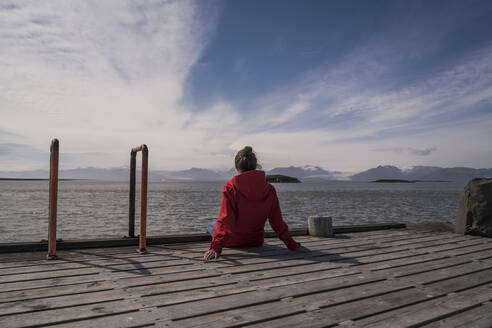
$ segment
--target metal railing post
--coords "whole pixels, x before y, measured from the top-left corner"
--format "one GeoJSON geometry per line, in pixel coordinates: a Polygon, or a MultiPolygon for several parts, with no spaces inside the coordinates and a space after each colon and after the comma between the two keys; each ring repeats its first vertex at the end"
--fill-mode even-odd
{"type": "Polygon", "coordinates": [[[146,231],[147,221],[146,223],[147,217],[147,196],[148,174],[148,149],[146,145],[143,145],[142,154],[142,165],[141,188],[141,209],[140,228],[139,253],[146,252],[146,231]]]}
{"type": "MultiPolygon", "coordinates": [[[[141,199],[140,222],[139,249],[138,247],[137,251],[138,253],[142,254],[146,253],[146,233],[147,221],[146,223],[147,215],[147,196],[148,174],[148,147],[144,144],[139,146],[132,149],[131,156],[133,157],[137,152],[142,151],[142,165],[141,188],[141,199]]],[[[132,182],[132,173],[130,173],[130,212],[133,201],[133,222],[134,222],[134,216],[135,192],[133,189],[133,200],[132,199],[132,183],[134,188],[136,182],[132,182]]],[[[131,211],[130,213],[130,221],[131,219],[131,211]]],[[[133,173],[133,177],[136,175],[133,173]]],[[[132,163],[131,168],[132,170],[132,163]]]]}
{"type": "Polygon", "coordinates": [[[132,149],[131,153],[130,166],[130,175],[129,208],[129,219],[128,236],[131,238],[135,237],[135,195],[136,173],[136,153],[132,149]]]}
{"type": "Polygon", "coordinates": [[[49,198],[49,220],[48,243],[48,250],[47,259],[50,260],[56,259],[56,236],[57,214],[57,206],[58,184],[59,141],[56,138],[52,140],[50,148],[50,163],[49,198]]]}

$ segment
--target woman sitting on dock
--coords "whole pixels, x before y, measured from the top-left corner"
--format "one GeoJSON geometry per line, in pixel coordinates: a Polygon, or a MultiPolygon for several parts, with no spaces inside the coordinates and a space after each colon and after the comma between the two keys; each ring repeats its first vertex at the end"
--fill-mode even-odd
{"type": "Polygon", "coordinates": [[[303,247],[290,236],[287,225],[283,220],[275,188],[265,180],[265,172],[257,170],[259,167],[256,156],[251,147],[246,146],[235,155],[235,165],[238,175],[233,177],[224,187],[221,208],[218,220],[209,224],[207,232],[213,236],[210,248],[204,255],[205,260],[217,259],[220,255],[223,247],[257,247],[263,245],[264,239],[264,227],[267,217],[273,229],[289,250],[307,251],[308,249],[303,247]]]}

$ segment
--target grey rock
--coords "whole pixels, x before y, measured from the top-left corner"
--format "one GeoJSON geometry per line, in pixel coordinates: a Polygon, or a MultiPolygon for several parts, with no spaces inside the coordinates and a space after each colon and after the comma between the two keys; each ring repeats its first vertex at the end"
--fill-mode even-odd
{"type": "Polygon", "coordinates": [[[456,219],[455,232],[463,234],[469,234],[490,237],[492,237],[492,179],[484,178],[477,178],[470,181],[466,186],[462,194],[458,214],[456,219]]]}

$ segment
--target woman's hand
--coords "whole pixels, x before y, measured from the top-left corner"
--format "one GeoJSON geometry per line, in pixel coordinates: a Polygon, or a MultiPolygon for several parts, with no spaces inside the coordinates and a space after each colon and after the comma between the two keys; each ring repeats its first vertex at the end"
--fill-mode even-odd
{"type": "Polygon", "coordinates": [[[212,250],[208,250],[210,251],[205,252],[204,257],[203,255],[205,261],[207,261],[214,260],[219,258],[220,254],[212,250]]]}

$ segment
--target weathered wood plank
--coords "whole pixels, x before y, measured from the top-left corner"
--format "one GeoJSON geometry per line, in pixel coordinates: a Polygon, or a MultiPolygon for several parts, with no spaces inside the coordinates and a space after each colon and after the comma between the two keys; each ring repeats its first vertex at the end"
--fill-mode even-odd
{"type": "Polygon", "coordinates": [[[458,293],[448,295],[444,297],[435,299],[428,302],[416,304],[392,311],[390,311],[359,320],[358,325],[366,327],[409,327],[413,326],[417,327],[424,324],[443,319],[448,316],[453,316],[472,308],[492,299],[492,284],[485,285],[458,293]]]}
{"type": "MultiPolygon", "coordinates": [[[[133,265],[137,265],[138,267],[144,269],[142,268],[147,268],[144,266],[139,266],[139,261],[133,264],[133,265]]],[[[127,266],[127,268],[134,269],[130,267],[132,266],[132,265],[128,265],[130,266],[127,266]]],[[[235,264],[241,264],[241,262],[237,261],[239,262],[235,264]]],[[[159,262],[150,262],[153,263],[161,263],[159,262]]],[[[139,271],[139,269],[136,269],[136,271],[139,271]]],[[[245,264],[247,264],[246,262],[245,264]]],[[[160,265],[159,267],[161,267],[160,265]]]]}
{"type": "Polygon", "coordinates": [[[0,317],[2,325],[6,327],[41,327],[58,323],[63,324],[80,320],[86,320],[87,326],[91,328],[90,319],[106,316],[111,316],[138,311],[140,306],[132,301],[122,300],[111,301],[97,303],[59,308],[54,308],[41,311],[16,315],[12,315],[0,317]]]}
{"type": "MultiPolygon", "coordinates": [[[[154,291],[159,290],[160,286],[167,288],[170,284],[178,282],[188,286],[196,284],[200,284],[204,281],[216,281],[220,282],[229,281],[233,282],[251,280],[249,281],[263,280],[275,278],[287,278],[293,276],[313,273],[319,275],[326,271],[331,271],[341,267],[335,264],[327,262],[323,263],[307,264],[303,262],[296,266],[289,266],[285,267],[266,264],[262,267],[255,266],[256,271],[235,271],[226,272],[215,269],[198,272],[192,272],[180,274],[178,278],[172,275],[164,276],[154,276],[143,279],[125,279],[117,281],[117,283],[133,288],[144,290],[150,288],[154,291]]],[[[343,273],[355,272],[343,268],[343,273]]]]}
{"type": "MultiPolygon", "coordinates": [[[[427,297],[421,292],[419,292],[413,288],[404,288],[392,285],[385,281],[364,285],[364,292],[362,296],[358,291],[362,286],[356,286],[332,290],[324,292],[306,293],[272,302],[264,303],[257,302],[240,307],[234,307],[224,311],[207,313],[205,308],[201,314],[185,316],[174,318],[174,321],[184,327],[204,327],[208,325],[221,326],[239,326],[263,322],[264,320],[267,326],[271,319],[279,318],[279,323],[281,320],[284,327],[287,323],[291,325],[290,317],[294,315],[314,311],[320,308],[328,307],[355,302],[355,300],[363,298],[372,300],[383,295],[392,294],[401,294],[405,297],[418,297],[421,299],[427,297]]],[[[337,319],[332,316],[327,318],[329,322],[325,319],[323,324],[332,323],[337,323],[337,319]]],[[[311,321],[307,327],[314,326],[311,321]]],[[[322,290],[322,284],[319,289],[322,290]]]]}
{"type": "Polygon", "coordinates": [[[436,282],[460,275],[465,276],[477,272],[488,270],[490,267],[481,263],[470,263],[465,266],[456,266],[438,269],[433,270],[400,277],[393,277],[399,280],[399,281],[412,282],[416,284],[429,284],[433,282],[436,282]]]}
{"type": "Polygon", "coordinates": [[[189,290],[185,289],[181,290],[171,290],[172,296],[164,300],[161,293],[167,294],[168,290],[164,287],[152,289],[144,288],[136,290],[145,299],[146,305],[158,306],[192,302],[213,298],[220,299],[225,296],[238,295],[250,292],[256,293],[259,290],[266,290],[278,287],[287,288],[291,285],[295,285],[315,281],[322,280],[328,283],[330,280],[334,282],[346,278],[345,282],[356,280],[355,273],[346,272],[342,270],[327,271],[318,272],[295,276],[274,278],[261,281],[252,281],[245,279],[239,279],[235,280],[227,279],[226,282],[234,282],[234,284],[225,284],[223,279],[211,280],[210,286],[207,286],[207,281],[199,281],[202,285],[197,284],[196,288],[189,290]]]}
{"type": "Polygon", "coordinates": [[[33,280],[18,282],[10,284],[6,284],[0,283],[0,294],[6,292],[10,292],[27,290],[43,288],[60,287],[72,284],[89,283],[99,282],[105,280],[99,273],[95,274],[91,273],[84,276],[77,275],[73,276],[64,276],[60,278],[56,278],[49,280],[45,279],[39,280],[33,280]]]}
{"type": "Polygon", "coordinates": [[[46,272],[40,271],[41,272],[30,273],[15,275],[9,275],[1,277],[1,283],[0,288],[8,284],[18,283],[36,280],[49,280],[67,277],[72,276],[83,276],[99,274],[101,269],[97,268],[86,267],[88,268],[70,269],[65,271],[51,272],[50,271],[46,272]]]}
{"type": "MultiPolygon", "coordinates": [[[[427,272],[423,274],[418,275],[417,283],[415,280],[417,279],[407,279],[403,281],[405,284],[409,284],[411,285],[415,283],[421,284],[427,281],[431,281],[435,280],[436,275],[442,278],[451,277],[457,274],[466,274],[472,272],[478,268],[483,268],[478,263],[476,267],[472,267],[460,268],[458,267],[453,270],[448,268],[443,269],[437,268],[435,273],[433,272],[427,272]]],[[[228,285],[223,287],[215,288],[212,294],[218,297],[226,294],[230,288],[228,285]],[[222,290],[221,294],[217,293],[222,290]]],[[[200,295],[201,296],[207,296],[208,289],[202,289],[200,295]]],[[[338,270],[333,270],[332,274],[340,272],[343,273],[348,271],[338,270]]],[[[307,275],[302,275],[298,278],[302,281],[303,277],[305,279],[307,275]]],[[[316,275],[327,274],[324,272],[320,273],[316,273],[316,275]]],[[[273,278],[270,282],[274,283],[277,281],[273,278]]],[[[256,281],[250,278],[246,281],[256,281]]],[[[192,297],[196,297],[196,294],[192,294],[192,297]]],[[[290,280],[297,278],[289,277],[290,280]]],[[[156,289],[159,287],[155,285],[156,289]]]]}
{"type": "MultiPolygon", "coordinates": [[[[265,320],[268,316],[268,312],[258,313],[258,308],[253,308],[248,311],[256,311],[257,320],[265,321],[256,325],[258,327],[283,327],[286,323],[298,327],[324,327],[339,324],[346,322],[353,322],[358,326],[356,321],[376,315],[382,312],[387,312],[408,306],[412,306],[416,303],[425,305],[427,302],[439,299],[447,295],[445,293],[437,294],[429,294],[425,289],[415,288],[410,289],[404,290],[375,297],[370,297],[366,294],[357,293],[360,299],[350,302],[343,300],[339,300],[339,304],[335,303],[326,305],[326,303],[317,303],[313,300],[306,301],[304,304],[311,304],[315,308],[322,308],[319,310],[309,311],[292,316],[283,317],[272,320],[265,320]]],[[[302,308],[303,302],[296,304],[292,310],[302,308]]],[[[236,313],[236,317],[245,318],[244,313],[236,313]]],[[[275,317],[278,312],[272,311],[270,315],[275,317]]],[[[230,316],[231,314],[225,312],[224,316],[230,316]]],[[[241,327],[240,323],[236,320],[236,324],[241,327]]],[[[392,321],[389,321],[391,327],[392,321]]],[[[448,327],[454,327],[450,325],[448,327]]]]}
{"type": "MultiPolygon", "coordinates": [[[[410,308],[415,305],[424,308],[433,302],[438,303],[447,296],[444,294],[431,296],[416,288],[412,288],[392,293],[384,294],[380,296],[363,298],[352,302],[341,302],[326,306],[320,305],[321,309],[317,309],[299,314],[266,321],[253,325],[256,327],[283,327],[287,324],[297,327],[325,327],[334,325],[364,327],[374,317],[383,313],[391,313],[398,310],[404,312],[406,307],[410,308]]],[[[486,322],[482,320],[477,320],[480,316],[477,311],[469,322],[456,320],[460,315],[453,317],[456,323],[465,323],[464,327],[474,327],[474,320],[483,324],[486,322]]],[[[387,318],[388,327],[402,327],[405,325],[398,325],[393,323],[393,317],[389,316],[387,318]]],[[[454,327],[459,326],[452,324],[438,326],[441,327],[454,327]]],[[[490,320],[487,325],[483,327],[490,327],[490,320]]],[[[438,327],[437,325],[431,325],[431,327],[438,327]]],[[[268,318],[266,314],[263,319],[268,318]]],[[[441,323],[447,322],[444,319],[441,323]]],[[[241,326],[240,323],[235,326],[241,326]]],[[[227,325],[231,327],[235,325],[227,325]]]]}
{"type": "Polygon", "coordinates": [[[483,304],[475,308],[470,309],[464,312],[460,313],[454,315],[441,320],[435,321],[431,323],[421,326],[427,328],[452,327],[461,327],[465,328],[469,327],[478,328],[490,328],[492,325],[492,303],[488,302],[483,304]]]}
{"type": "MultiPolygon", "coordinates": [[[[197,277],[198,279],[200,274],[208,275],[207,271],[211,269],[217,269],[217,272],[224,274],[244,271],[245,272],[253,270],[259,265],[258,269],[263,269],[269,266],[274,267],[278,266],[277,262],[272,260],[273,261],[262,262],[267,264],[264,264],[255,262],[253,268],[235,267],[227,268],[222,268],[216,265],[214,266],[210,263],[204,264],[204,269],[208,269],[197,273],[197,277]]],[[[283,260],[287,260],[285,266],[289,266],[290,263],[293,266],[298,265],[301,263],[309,264],[314,263],[308,261],[320,260],[316,258],[305,257],[300,259],[294,258],[292,260],[282,259],[283,260]]],[[[413,255],[407,255],[405,251],[401,253],[395,253],[379,255],[375,257],[368,257],[366,262],[371,263],[369,262],[375,259],[380,261],[383,255],[385,259],[390,258],[394,258],[402,255],[413,256],[413,255]]],[[[331,258],[325,259],[327,261],[333,260],[332,261],[336,262],[341,258],[336,255],[332,255],[331,258]]],[[[154,272],[154,274],[159,274],[158,272],[154,272]]]]}
{"type": "MultiPolygon", "coordinates": [[[[224,296],[209,298],[198,301],[185,302],[177,304],[168,304],[165,306],[157,306],[163,309],[168,318],[177,321],[181,321],[190,318],[217,313],[257,305],[273,303],[285,298],[310,294],[353,288],[352,290],[360,289],[363,284],[365,290],[371,284],[377,283],[377,290],[383,286],[380,284],[381,280],[369,279],[362,277],[349,277],[341,277],[341,279],[325,279],[305,282],[300,284],[292,284],[287,288],[284,286],[268,288],[266,289],[240,293],[224,296]]],[[[339,292],[347,295],[347,292],[339,292]]]]}
{"type": "MultiPolygon", "coordinates": [[[[64,257],[71,258],[77,258],[81,260],[102,261],[107,261],[112,259],[127,258],[137,259],[142,258],[142,256],[135,254],[133,247],[128,247],[124,248],[110,248],[98,249],[82,250],[64,251],[58,252],[60,259],[59,261],[63,261],[64,257]]],[[[203,249],[208,248],[208,244],[198,243],[193,243],[194,247],[199,247],[195,253],[201,255],[203,251],[203,249]]],[[[36,253],[36,264],[44,264],[48,263],[44,259],[44,253],[38,253],[36,253]]],[[[179,245],[179,247],[175,248],[178,252],[182,252],[180,256],[185,256],[185,252],[183,252],[186,248],[179,245]]],[[[325,244],[330,241],[325,239],[319,239],[315,242],[319,243],[321,242],[325,244]]],[[[14,257],[23,256],[30,253],[16,253],[14,257]]],[[[408,236],[404,239],[409,239],[422,238],[419,236],[414,236],[408,237],[408,236]]],[[[269,240],[268,243],[273,245],[281,243],[269,240]]],[[[159,252],[152,251],[155,255],[161,255],[165,253],[158,251],[159,252]]],[[[226,250],[232,252],[242,253],[242,250],[226,250]]],[[[337,241],[337,243],[346,243],[348,242],[342,239],[341,241],[337,241]]],[[[384,238],[390,238],[393,242],[394,237],[388,237],[386,234],[384,238]]],[[[420,235],[429,237],[431,235],[424,233],[420,235]]],[[[356,243],[359,244],[363,239],[357,239],[356,243]]],[[[24,265],[32,265],[32,261],[30,261],[24,265]]],[[[380,237],[378,241],[384,241],[380,237]]],[[[8,254],[10,260],[12,254],[8,254]]],[[[368,239],[378,239],[373,237],[368,239]]],[[[155,248],[162,247],[160,246],[155,246],[155,248]]],[[[280,246],[284,249],[283,245],[280,246]]],[[[437,238],[434,235],[433,238],[437,238]]]]}
{"type": "MultiPolygon", "coordinates": [[[[420,303],[427,303],[435,307],[438,299],[450,299],[459,295],[474,295],[479,291],[489,291],[492,278],[492,241],[488,239],[444,233],[440,234],[402,230],[390,230],[382,232],[369,232],[340,235],[335,238],[316,238],[305,236],[297,238],[314,251],[306,254],[288,251],[280,240],[266,239],[266,247],[245,249],[226,249],[219,261],[204,263],[201,257],[209,242],[150,246],[150,254],[142,256],[136,254],[133,247],[59,251],[60,260],[51,262],[43,260],[45,254],[0,254],[0,322],[15,325],[53,325],[63,327],[85,327],[100,326],[111,327],[147,325],[186,327],[198,325],[219,326],[244,325],[275,326],[287,323],[302,326],[375,323],[367,320],[405,309],[421,312],[420,303]],[[97,308],[97,299],[107,306],[106,310],[97,308]]],[[[459,321],[461,314],[442,310],[446,318],[424,314],[424,320],[416,324],[433,324],[452,318],[459,321]]],[[[471,306],[486,307],[479,303],[471,306]]]]}
{"type": "Polygon", "coordinates": [[[444,293],[459,292],[474,288],[478,286],[492,283],[492,268],[481,271],[470,273],[463,275],[452,276],[447,278],[443,280],[433,281],[426,282],[423,287],[433,293],[444,293]]]}
{"type": "Polygon", "coordinates": [[[418,257],[399,259],[382,262],[377,262],[365,264],[364,268],[369,270],[374,271],[390,270],[394,268],[403,268],[407,266],[419,263],[428,263],[432,265],[432,262],[439,261],[441,260],[446,262],[449,259],[455,258],[459,261],[468,260],[478,260],[485,256],[488,254],[492,255],[492,250],[483,249],[482,247],[478,247],[470,254],[457,254],[451,251],[447,253],[426,253],[418,256],[418,257]]]}
{"type": "Polygon", "coordinates": [[[81,320],[73,322],[63,322],[59,324],[50,325],[50,327],[65,328],[97,328],[101,327],[108,328],[137,327],[141,328],[146,327],[165,327],[160,319],[157,315],[154,315],[154,309],[151,308],[147,309],[141,309],[138,311],[101,317],[91,318],[87,320],[81,320]]]}
{"type": "Polygon", "coordinates": [[[425,301],[429,298],[423,293],[415,288],[403,289],[393,288],[382,285],[379,289],[369,290],[362,296],[354,297],[352,293],[343,293],[319,294],[315,297],[297,298],[276,303],[269,306],[262,305],[223,313],[224,321],[220,322],[220,318],[209,316],[200,319],[208,321],[212,318],[228,327],[237,327],[253,325],[257,327],[283,327],[287,325],[295,327],[325,327],[335,325],[342,322],[346,322],[355,316],[362,316],[389,309],[403,303],[425,301]],[[224,320],[234,321],[234,325],[226,324],[224,320]]]}
{"type": "MultiPolygon", "coordinates": [[[[344,244],[349,245],[353,243],[359,243],[371,241],[385,241],[383,240],[393,241],[400,236],[403,239],[411,239],[424,237],[431,235],[428,233],[421,233],[409,235],[408,231],[400,231],[396,232],[391,231],[391,236],[388,236],[388,231],[385,235],[383,232],[373,233],[367,233],[366,236],[358,233],[354,234],[339,235],[331,238],[327,238],[307,236],[305,240],[296,238],[299,242],[304,242],[307,246],[317,244],[331,245],[344,244]]],[[[200,243],[195,244],[181,245],[182,244],[168,245],[158,245],[153,247],[163,249],[194,252],[197,253],[202,253],[204,249],[208,249],[209,243],[206,244],[200,243]]],[[[269,245],[274,245],[282,247],[285,247],[281,241],[273,239],[265,239],[269,245]]],[[[237,252],[233,249],[226,249],[230,252],[237,252]]],[[[239,254],[240,250],[237,251],[239,254]]]]}
{"type": "Polygon", "coordinates": [[[59,308],[75,306],[82,304],[94,303],[108,301],[121,300],[123,295],[122,295],[121,290],[108,289],[110,290],[95,291],[90,293],[81,293],[74,295],[61,296],[57,297],[43,298],[28,299],[16,302],[0,303],[0,318],[3,318],[7,316],[14,316],[22,314],[36,313],[41,311],[59,308]]]}
{"type": "Polygon", "coordinates": [[[0,293],[0,303],[20,301],[28,299],[48,298],[81,293],[87,293],[100,290],[108,290],[117,287],[112,281],[93,281],[95,282],[83,283],[79,283],[70,285],[56,286],[49,286],[45,288],[39,288],[11,291],[0,293]]]}
{"type": "Polygon", "coordinates": [[[119,266],[134,263],[148,263],[166,261],[173,261],[182,260],[184,256],[173,255],[172,253],[164,254],[155,253],[142,256],[142,255],[123,258],[106,258],[88,259],[80,258],[76,256],[72,258],[60,258],[55,261],[45,261],[37,263],[32,263],[21,265],[17,265],[7,266],[1,269],[0,270],[0,275],[21,272],[30,272],[38,270],[61,269],[69,267],[73,267],[73,268],[92,265],[97,266],[97,265],[112,266],[119,266]]]}
{"type": "MultiPolygon", "coordinates": [[[[32,266],[27,269],[23,268],[19,268],[0,271],[4,272],[3,276],[11,275],[13,276],[24,275],[28,278],[32,276],[39,276],[51,272],[57,272],[69,274],[74,273],[69,269],[87,269],[91,267],[99,268],[104,270],[119,271],[123,271],[127,270],[134,271],[141,271],[147,269],[154,269],[180,265],[185,264],[191,264],[193,261],[202,262],[201,258],[196,259],[176,258],[169,260],[158,260],[153,258],[147,261],[144,257],[141,261],[129,261],[125,263],[125,260],[113,261],[109,261],[109,263],[99,264],[88,262],[72,261],[79,264],[70,265],[64,262],[59,266],[55,265],[45,266],[32,266]]],[[[230,265],[243,265],[253,263],[259,263],[271,261],[281,260],[283,255],[286,259],[303,257],[302,254],[290,252],[282,254],[267,251],[259,256],[254,257],[250,254],[237,260],[227,256],[223,256],[219,266],[230,265]],[[268,258],[272,256],[276,256],[273,258],[268,258]]],[[[354,247],[348,250],[356,250],[360,247],[354,247]]],[[[366,248],[360,248],[364,250],[366,248]]]]}
{"type": "MultiPolygon", "coordinates": [[[[303,244],[308,247],[321,244],[325,246],[345,245],[347,246],[370,242],[375,243],[410,241],[422,238],[430,238],[439,239],[438,236],[427,233],[421,233],[409,235],[409,232],[400,232],[402,233],[388,235],[388,233],[384,234],[376,235],[369,234],[365,237],[358,234],[344,235],[336,236],[333,238],[309,237],[303,244]]],[[[163,245],[155,246],[156,248],[180,251],[186,251],[192,253],[202,253],[204,249],[208,248],[209,244],[196,244],[188,247],[184,247],[181,245],[163,245]]],[[[267,243],[271,245],[279,246],[284,248],[283,242],[276,240],[267,239],[267,243]]],[[[225,249],[232,254],[241,252],[241,250],[229,249],[225,249]]],[[[451,236],[447,235],[439,238],[444,239],[449,238],[451,236]]],[[[464,236],[456,236],[460,238],[464,236]]]]}
{"type": "MultiPolygon", "coordinates": [[[[402,266],[390,267],[386,268],[383,270],[376,270],[375,273],[379,272],[389,277],[398,277],[411,276],[420,273],[437,270],[447,267],[460,266],[465,266],[469,264],[474,265],[472,258],[464,257],[447,257],[435,261],[429,262],[423,262],[419,263],[411,264],[401,267],[402,266]]],[[[363,269],[367,268],[364,266],[360,266],[359,269],[363,268],[363,269]]]]}
{"type": "MultiPolygon", "coordinates": [[[[209,271],[205,271],[198,276],[191,275],[187,275],[182,278],[190,283],[194,280],[200,280],[203,275],[207,281],[211,275],[221,280],[250,279],[264,279],[289,275],[295,275],[298,273],[305,273],[325,271],[341,268],[340,266],[329,262],[323,263],[317,263],[313,264],[306,261],[299,261],[297,266],[292,266],[272,265],[269,263],[262,265],[255,266],[254,271],[250,270],[229,270],[225,271],[216,269],[209,271]]],[[[164,285],[177,278],[172,276],[170,277],[162,277],[154,279],[134,279],[130,281],[126,280],[121,282],[128,285],[131,288],[151,285],[157,288],[159,284],[164,285]]]]}
{"type": "MultiPolygon", "coordinates": [[[[414,250],[411,249],[403,250],[396,249],[395,251],[391,252],[383,253],[380,255],[369,255],[362,258],[358,257],[357,261],[364,264],[370,263],[374,263],[391,260],[391,259],[406,255],[410,257],[422,256],[428,254],[434,254],[434,253],[438,256],[444,255],[459,254],[461,251],[449,250],[437,253],[427,250],[423,248],[422,249],[414,250]]],[[[468,249],[477,249],[476,245],[470,245],[466,246],[462,246],[468,249]]],[[[478,245],[478,249],[483,249],[482,245],[478,245]]]]}

